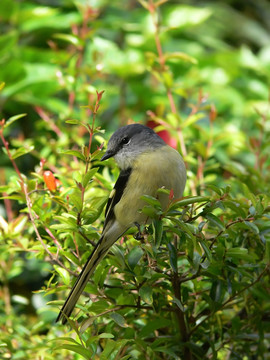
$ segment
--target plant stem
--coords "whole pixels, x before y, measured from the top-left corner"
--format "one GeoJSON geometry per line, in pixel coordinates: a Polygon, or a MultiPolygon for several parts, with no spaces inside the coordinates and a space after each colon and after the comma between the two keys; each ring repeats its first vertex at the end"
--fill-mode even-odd
{"type": "MultiPolygon", "coordinates": [[[[192,355],[189,348],[187,347],[186,343],[187,343],[189,339],[189,335],[185,320],[184,312],[177,306],[176,305],[175,312],[177,319],[180,332],[181,341],[184,343],[184,359],[186,360],[190,360],[192,359],[192,355]]],[[[174,272],[173,271],[172,278],[172,285],[175,297],[177,299],[181,302],[181,292],[180,287],[181,285],[178,273],[174,272]]]]}

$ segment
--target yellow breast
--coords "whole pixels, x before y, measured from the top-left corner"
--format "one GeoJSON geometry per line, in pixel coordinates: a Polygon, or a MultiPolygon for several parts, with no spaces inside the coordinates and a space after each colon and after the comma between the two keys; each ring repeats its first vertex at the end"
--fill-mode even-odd
{"type": "MultiPolygon", "coordinates": [[[[114,209],[115,215],[118,222],[128,227],[131,226],[135,222],[141,223],[145,220],[146,216],[137,211],[147,204],[139,198],[144,195],[156,196],[156,193],[159,188],[164,187],[169,190],[173,190],[175,199],[181,197],[183,193],[186,181],[186,169],[182,158],[178,152],[169,146],[166,145],[144,153],[138,156],[133,164],[132,171],[125,189],[120,201],[116,205],[114,209]]],[[[158,197],[164,209],[168,203],[168,196],[162,195],[158,197]]]]}

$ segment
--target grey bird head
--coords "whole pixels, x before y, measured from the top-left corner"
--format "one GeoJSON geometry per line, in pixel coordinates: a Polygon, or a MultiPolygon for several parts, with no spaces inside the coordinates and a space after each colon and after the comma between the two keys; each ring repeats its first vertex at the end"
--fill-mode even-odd
{"type": "Polygon", "coordinates": [[[111,157],[114,157],[119,167],[123,170],[133,166],[131,165],[138,155],[149,150],[152,150],[158,147],[166,145],[164,141],[151,129],[146,126],[139,124],[132,124],[120,128],[112,135],[108,143],[107,150],[105,154],[101,159],[101,161],[105,160],[111,157]]]}

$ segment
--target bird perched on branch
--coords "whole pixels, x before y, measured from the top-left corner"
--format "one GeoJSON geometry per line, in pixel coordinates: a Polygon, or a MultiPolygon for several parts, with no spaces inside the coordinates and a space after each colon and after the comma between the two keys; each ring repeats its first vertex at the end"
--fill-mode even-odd
{"type": "MultiPolygon", "coordinates": [[[[112,135],[108,143],[107,150],[101,161],[114,157],[115,160],[120,169],[120,174],[108,200],[105,212],[105,221],[103,231],[100,239],[94,248],[69,294],[60,312],[56,321],[62,320],[62,324],[66,323],[67,319],[71,314],[89,279],[97,266],[117,239],[119,239],[128,229],[134,225],[142,224],[147,221],[147,215],[138,211],[146,205],[141,196],[148,195],[155,197],[158,189],[163,187],[171,191],[175,198],[180,198],[183,193],[186,181],[186,169],[182,158],[178,152],[166,144],[152,129],[140,124],[132,124],[120,128],[112,135]]],[[[163,209],[165,209],[169,201],[169,195],[161,193],[157,195],[163,209]]]]}

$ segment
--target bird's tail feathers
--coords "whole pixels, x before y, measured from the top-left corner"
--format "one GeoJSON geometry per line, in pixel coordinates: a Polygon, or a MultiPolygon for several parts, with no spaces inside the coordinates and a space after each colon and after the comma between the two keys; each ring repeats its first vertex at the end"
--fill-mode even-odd
{"type": "Polygon", "coordinates": [[[100,239],[96,245],[87,261],[84,266],[79,276],[76,281],[67,298],[56,320],[57,323],[61,319],[64,325],[67,321],[67,319],[71,314],[90,277],[94,271],[97,266],[103,258],[109,249],[115,241],[110,241],[103,235],[100,239]]]}

